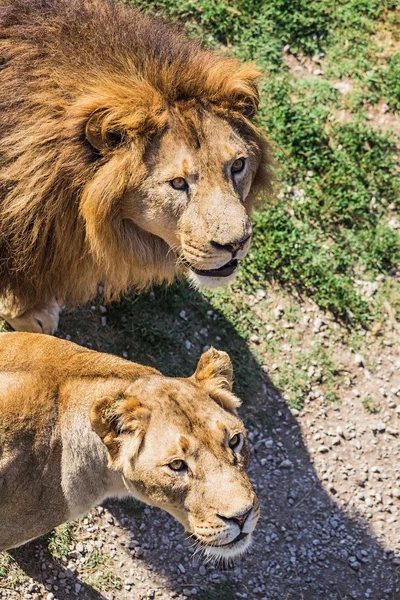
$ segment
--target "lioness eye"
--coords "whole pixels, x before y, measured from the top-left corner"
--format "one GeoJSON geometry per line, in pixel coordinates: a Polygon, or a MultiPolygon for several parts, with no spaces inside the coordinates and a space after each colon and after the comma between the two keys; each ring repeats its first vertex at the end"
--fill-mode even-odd
{"type": "Polygon", "coordinates": [[[188,185],[185,179],[181,177],[177,177],[170,181],[170,184],[175,190],[184,191],[188,188],[188,185]]]}
{"type": "Polygon", "coordinates": [[[245,159],[243,158],[239,158],[234,161],[231,167],[232,174],[233,173],[239,173],[242,171],[243,171],[245,164],[245,159]]]}
{"type": "Polygon", "coordinates": [[[232,436],[229,441],[229,447],[233,450],[237,452],[239,452],[242,446],[243,442],[243,436],[241,433],[237,433],[232,436]]]}
{"type": "Polygon", "coordinates": [[[185,470],[187,467],[186,463],[182,460],[181,460],[177,459],[179,460],[175,460],[168,464],[169,468],[174,471],[176,472],[180,472],[185,470]]]}

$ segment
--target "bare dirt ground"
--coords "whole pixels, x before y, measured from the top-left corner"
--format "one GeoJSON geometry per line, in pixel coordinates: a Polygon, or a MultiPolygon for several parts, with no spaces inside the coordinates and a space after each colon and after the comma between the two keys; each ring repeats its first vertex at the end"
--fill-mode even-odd
{"type": "MultiPolygon", "coordinates": [[[[221,571],[195,554],[180,526],[161,511],[132,502],[110,502],[96,509],[85,519],[74,525],[72,533],[61,546],[58,561],[48,552],[46,540],[37,541],[11,553],[11,566],[0,582],[0,597],[5,599],[54,600],[86,599],[131,600],[150,598],[165,600],[193,597],[208,600],[260,599],[267,600],[400,600],[400,362],[398,326],[389,311],[386,321],[375,332],[362,335],[357,351],[340,341],[347,334],[342,328],[311,305],[298,304],[296,315],[289,320],[288,305],[278,304],[278,297],[266,296],[255,303],[254,309],[266,325],[253,336],[254,349],[263,355],[263,336],[275,337],[280,353],[276,364],[265,354],[262,386],[240,411],[247,425],[252,448],[251,477],[257,489],[262,509],[262,515],[250,553],[229,570],[221,571]],[[338,375],[335,387],[338,401],[327,402],[323,371],[316,360],[304,371],[307,382],[302,410],[291,409],[268,377],[284,369],[285,378],[290,376],[290,365],[306,357],[313,345],[331,352],[338,375]]],[[[293,370],[293,386],[300,376],[293,370]]]]}

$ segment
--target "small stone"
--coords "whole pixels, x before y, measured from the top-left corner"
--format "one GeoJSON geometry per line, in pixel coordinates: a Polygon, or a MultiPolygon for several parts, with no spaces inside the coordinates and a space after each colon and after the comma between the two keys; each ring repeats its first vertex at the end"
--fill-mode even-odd
{"type": "Polygon", "coordinates": [[[250,338],[251,342],[258,344],[259,344],[260,340],[258,336],[254,334],[250,338]]]}
{"type": "Polygon", "coordinates": [[[273,312],[274,312],[275,317],[278,319],[281,317],[284,312],[284,307],[280,305],[279,306],[275,308],[273,312]]]}
{"type": "Polygon", "coordinates": [[[185,567],[180,563],[179,562],[178,567],[179,571],[183,574],[186,572],[185,567]]]}
{"type": "Polygon", "coordinates": [[[192,348],[192,344],[189,340],[185,340],[185,346],[187,350],[190,350],[191,346],[192,348]]]}
{"type": "Polygon", "coordinates": [[[388,433],[393,436],[397,436],[399,435],[399,431],[396,429],[391,427],[387,427],[386,429],[387,433],[388,433]]]}
{"type": "Polygon", "coordinates": [[[391,493],[392,496],[396,498],[400,499],[400,489],[398,488],[392,488],[391,493]]]}
{"type": "Polygon", "coordinates": [[[364,361],[363,357],[359,354],[357,352],[354,357],[354,361],[356,365],[356,366],[361,367],[365,366],[364,365],[364,361]]]}
{"type": "Polygon", "coordinates": [[[288,468],[292,467],[292,462],[288,459],[284,459],[279,466],[279,468],[288,468]]]}
{"type": "Polygon", "coordinates": [[[356,482],[360,487],[364,487],[368,479],[368,475],[366,473],[362,473],[356,478],[356,482]]]}
{"type": "Polygon", "coordinates": [[[199,573],[201,576],[205,576],[207,571],[206,572],[206,568],[203,566],[205,565],[201,565],[199,568],[199,573]]]}
{"type": "Polygon", "coordinates": [[[385,432],[386,428],[386,424],[381,421],[379,422],[378,422],[376,426],[376,430],[381,433],[385,432]]]}
{"type": "Polygon", "coordinates": [[[326,453],[329,452],[329,448],[323,445],[322,445],[318,447],[318,452],[322,453],[326,453]]]}
{"type": "Polygon", "coordinates": [[[84,551],[84,546],[82,542],[78,542],[75,547],[76,551],[80,553],[83,553],[84,551]]]}
{"type": "Polygon", "coordinates": [[[314,331],[317,332],[320,330],[323,324],[323,322],[320,318],[316,318],[314,321],[314,331]]]}

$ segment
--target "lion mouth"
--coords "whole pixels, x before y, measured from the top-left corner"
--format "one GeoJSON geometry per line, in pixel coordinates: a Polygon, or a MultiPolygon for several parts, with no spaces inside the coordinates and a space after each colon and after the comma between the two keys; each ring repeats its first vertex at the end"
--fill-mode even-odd
{"type": "Polygon", "coordinates": [[[216,269],[204,270],[197,269],[190,265],[190,269],[196,274],[203,277],[218,277],[218,278],[230,276],[238,267],[238,259],[233,259],[221,267],[216,269]]]}

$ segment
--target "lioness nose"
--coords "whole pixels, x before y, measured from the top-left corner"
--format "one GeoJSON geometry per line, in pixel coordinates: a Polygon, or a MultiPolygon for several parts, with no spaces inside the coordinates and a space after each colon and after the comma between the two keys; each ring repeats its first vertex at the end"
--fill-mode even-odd
{"type": "Polygon", "coordinates": [[[246,234],[243,238],[236,240],[226,244],[221,244],[215,241],[211,241],[211,245],[218,250],[225,250],[231,252],[234,258],[236,253],[244,247],[247,242],[251,238],[251,234],[246,234]]]}
{"type": "Polygon", "coordinates": [[[234,522],[242,529],[253,507],[248,508],[250,509],[246,509],[243,513],[229,517],[225,517],[221,515],[218,515],[222,520],[227,521],[232,521],[234,522]]]}

